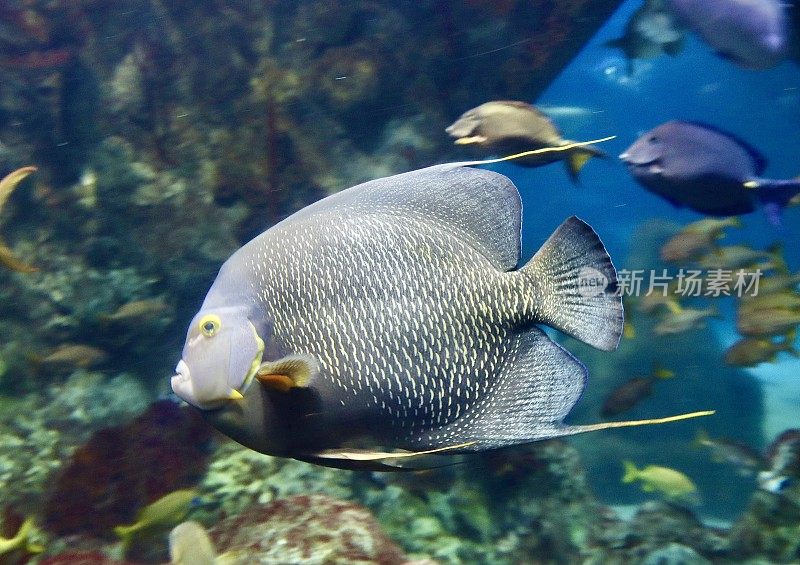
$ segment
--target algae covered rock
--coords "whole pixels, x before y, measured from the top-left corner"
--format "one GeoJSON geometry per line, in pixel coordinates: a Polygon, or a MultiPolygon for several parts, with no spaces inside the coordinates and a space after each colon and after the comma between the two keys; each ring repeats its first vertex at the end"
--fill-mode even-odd
{"type": "Polygon", "coordinates": [[[378,523],[367,509],[354,503],[342,501],[323,495],[301,495],[278,500],[266,505],[254,506],[238,515],[224,520],[214,527],[211,534],[218,551],[226,553],[230,564],[243,565],[255,563],[268,564],[303,563],[308,564],[349,564],[362,563],[401,564],[409,561],[404,553],[381,529],[378,523]]]}

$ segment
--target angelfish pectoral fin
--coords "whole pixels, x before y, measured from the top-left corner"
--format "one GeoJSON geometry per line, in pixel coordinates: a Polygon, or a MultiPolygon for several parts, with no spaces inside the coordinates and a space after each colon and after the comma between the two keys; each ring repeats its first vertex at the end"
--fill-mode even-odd
{"type": "Polygon", "coordinates": [[[317,362],[311,356],[301,355],[291,355],[275,361],[269,361],[262,363],[256,372],[255,378],[267,386],[287,393],[292,387],[306,387],[311,379],[319,370],[317,362]]]}
{"type": "Polygon", "coordinates": [[[650,419],[621,421],[605,422],[595,424],[566,426],[564,429],[567,435],[572,435],[582,433],[614,428],[632,427],[646,425],[662,424],[711,415],[715,414],[715,410],[701,411],[681,414],[667,417],[650,419]]]}
{"type": "Polygon", "coordinates": [[[293,380],[289,376],[280,374],[270,374],[272,373],[263,374],[260,372],[256,374],[256,379],[268,387],[283,392],[287,392],[292,388],[296,386],[293,380]]]}

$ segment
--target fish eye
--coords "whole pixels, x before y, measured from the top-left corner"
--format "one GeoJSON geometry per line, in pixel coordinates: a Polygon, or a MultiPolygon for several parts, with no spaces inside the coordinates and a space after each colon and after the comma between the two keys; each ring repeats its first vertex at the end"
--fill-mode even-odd
{"type": "Polygon", "coordinates": [[[199,322],[199,329],[202,334],[207,337],[213,337],[219,330],[221,326],[221,322],[220,318],[216,315],[211,314],[203,317],[199,322]]]}
{"type": "Polygon", "coordinates": [[[659,137],[655,135],[651,135],[648,139],[648,141],[653,142],[657,142],[659,141],[659,137]]]}

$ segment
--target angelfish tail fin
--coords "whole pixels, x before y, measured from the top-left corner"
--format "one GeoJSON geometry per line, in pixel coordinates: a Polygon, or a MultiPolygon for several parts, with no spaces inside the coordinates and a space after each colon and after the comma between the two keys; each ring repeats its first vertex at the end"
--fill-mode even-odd
{"type": "Polygon", "coordinates": [[[525,316],[535,323],[543,323],[570,335],[598,349],[610,351],[616,348],[623,331],[623,309],[621,296],[618,290],[616,271],[604,246],[595,231],[587,224],[573,215],[561,224],[520,272],[526,276],[528,287],[524,292],[528,298],[525,316]]]}

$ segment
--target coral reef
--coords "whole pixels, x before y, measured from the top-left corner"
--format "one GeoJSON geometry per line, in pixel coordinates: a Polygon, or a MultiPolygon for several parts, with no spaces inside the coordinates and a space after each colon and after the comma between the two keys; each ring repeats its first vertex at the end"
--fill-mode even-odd
{"type": "Polygon", "coordinates": [[[55,473],[63,466],[77,446],[86,441],[93,431],[100,427],[123,422],[141,412],[149,403],[149,396],[138,379],[129,375],[121,374],[110,379],[99,373],[78,371],[68,380],[51,384],[40,393],[18,398],[0,396],[0,489],[3,493],[3,502],[27,514],[41,507],[41,494],[55,473]]]}
{"type": "Polygon", "coordinates": [[[45,525],[48,530],[59,535],[83,534],[101,537],[112,535],[112,528],[131,521],[137,510],[171,491],[189,486],[197,481],[205,471],[210,430],[193,411],[182,409],[170,401],[159,401],[130,423],[102,429],[72,455],[70,462],[60,472],[48,494],[44,505],[45,525]]]}
{"type": "Polygon", "coordinates": [[[790,563],[800,561],[800,488],[796,484],[780,494],[761,491],[756,492],[743,515],[736,521],[731,532],[732,553],[739,559],[752,558],[763,556],[777,563],[790,563]]]}
{"type": "Polygon", "coordinates": [[[290,562],[314,564],[337,563],[380,563],[388,565],[406,563],[408,560],[401,549],[385,535],[369,511],[359,505],[334,499],[323,495],[302,495],[278,500],[262,506],[254,506],[238,515],[222,521],[213,528],[211,536],[219,552],[230,552],[229,562],[243,565],[251,563],[277,564],[290,562]]]}

